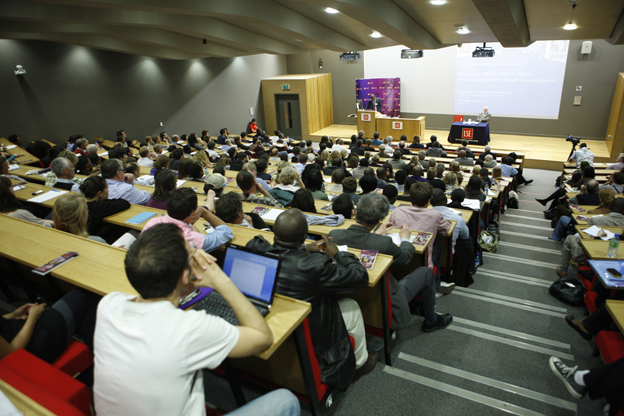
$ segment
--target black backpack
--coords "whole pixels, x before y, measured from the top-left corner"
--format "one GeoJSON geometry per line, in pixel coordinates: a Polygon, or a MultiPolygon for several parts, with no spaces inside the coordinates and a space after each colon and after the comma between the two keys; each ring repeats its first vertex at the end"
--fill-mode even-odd
{"type": "Polygon", "coordinates": [[[576,279],[568,277],[562,277],[552,284],[549,289],[549,293],[559,300],[568,304],[575,306],[581,306],[584,302],[585,289],[582,283],[576,279]]]}

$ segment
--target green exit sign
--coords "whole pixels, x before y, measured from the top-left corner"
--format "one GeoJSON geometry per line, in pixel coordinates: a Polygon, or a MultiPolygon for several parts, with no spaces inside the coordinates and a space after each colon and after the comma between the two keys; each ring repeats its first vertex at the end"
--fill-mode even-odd
{"type": "Polygon", "coordinates": [[[281,86],[281,90],[290,90],[290,85],[288,84],[282,84],[281,86]]]}

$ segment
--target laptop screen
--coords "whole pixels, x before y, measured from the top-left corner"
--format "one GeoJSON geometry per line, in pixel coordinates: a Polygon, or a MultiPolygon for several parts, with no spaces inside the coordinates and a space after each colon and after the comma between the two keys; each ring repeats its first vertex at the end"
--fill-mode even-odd
{"type": "Polygon", "coordinates": [[[243,294],[260,300],[269,303],[271,299],[279,265],[279,259],[261,255],[242,250],[229,246],[226,251],[223,270],[230,278],[243,294]]]}

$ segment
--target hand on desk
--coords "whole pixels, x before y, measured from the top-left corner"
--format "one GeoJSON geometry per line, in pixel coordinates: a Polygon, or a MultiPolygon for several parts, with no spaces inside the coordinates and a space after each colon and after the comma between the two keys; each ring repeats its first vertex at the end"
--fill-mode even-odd
{"type": "Polygon", "coordinates": [[[394,224],[390,222],[386,222],[381,224],[380,225],[375,233],[379,235],[386,235],[389,230],[393,227],[394,227],[394,224]]]}
{"type": "Polygon", "coordinates": [[[331,241],[332,237],[323,236],[323,240],[319,240],[319,241],[315,243],[311,243],[306,245],[306,250],[310,252],[317,251],[325,252],[327,254],[332,258],[334,257],[337,252],[339,252],[337,245],[331,241]]]}

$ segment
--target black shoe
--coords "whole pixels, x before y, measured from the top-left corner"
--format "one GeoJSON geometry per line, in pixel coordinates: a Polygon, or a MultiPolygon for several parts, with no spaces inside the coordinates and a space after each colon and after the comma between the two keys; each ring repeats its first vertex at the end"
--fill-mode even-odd
{"type": "Polygon", "coordinates": [[[443,329],[449,326],[453,320],[452,315],[448,313],[444,314],[440,314],[436,313],[437,318],[436,322],[430,324],[425,321],[422,326],[422,332],[432,332],[439,329],[443,329]]]}
{"type": "Polygon", "coordinates": [[[369,353],[373,351],[377,351],[378,352],[384,349],[384,340],[381,338],[368,334],[366,334],[366,340],[367,350],[369,353]]]}
{"type": "Polygon", "coordinates": [[[367,360],[362,367],[355,370],[352,380],[354,382],[364,375],[369,373],[373,371],[377,363],[379,354],[376,350],[372,352],[369,352],[367,360]]]}
{"type": "Polygon", "coordinates": [[[537,202],[539,202],[541,205],[546,206],[547,202],[546,200],[542,199],[535,198],[537,202]]]}
{"type": "Polygon", "coordinates": [[[525,185],[531,184],[534,180],[530,179],[532,180],[525,181],[525,185]]]}
{"type": "Polygon", "coordinates": [[[583,331],[580,327],[573,322],[573,317],[569,316],[566,316],[565,319],[566,323],[573,329],[584,339],[589,341],[594,337],[591,333],[583,331]]]}
{"type": "Polygon", "coordinates": [[[560,359],[556,357],[551,357],[549,360],[549,365],[551,369],[564,384],[572,396],[578,399],[582,398],[586,394],[587,388],[576,383],[574,379],[574,373],[578,370],[577,366],[573,367],[569,367],[562,363],[560,359]]]}

